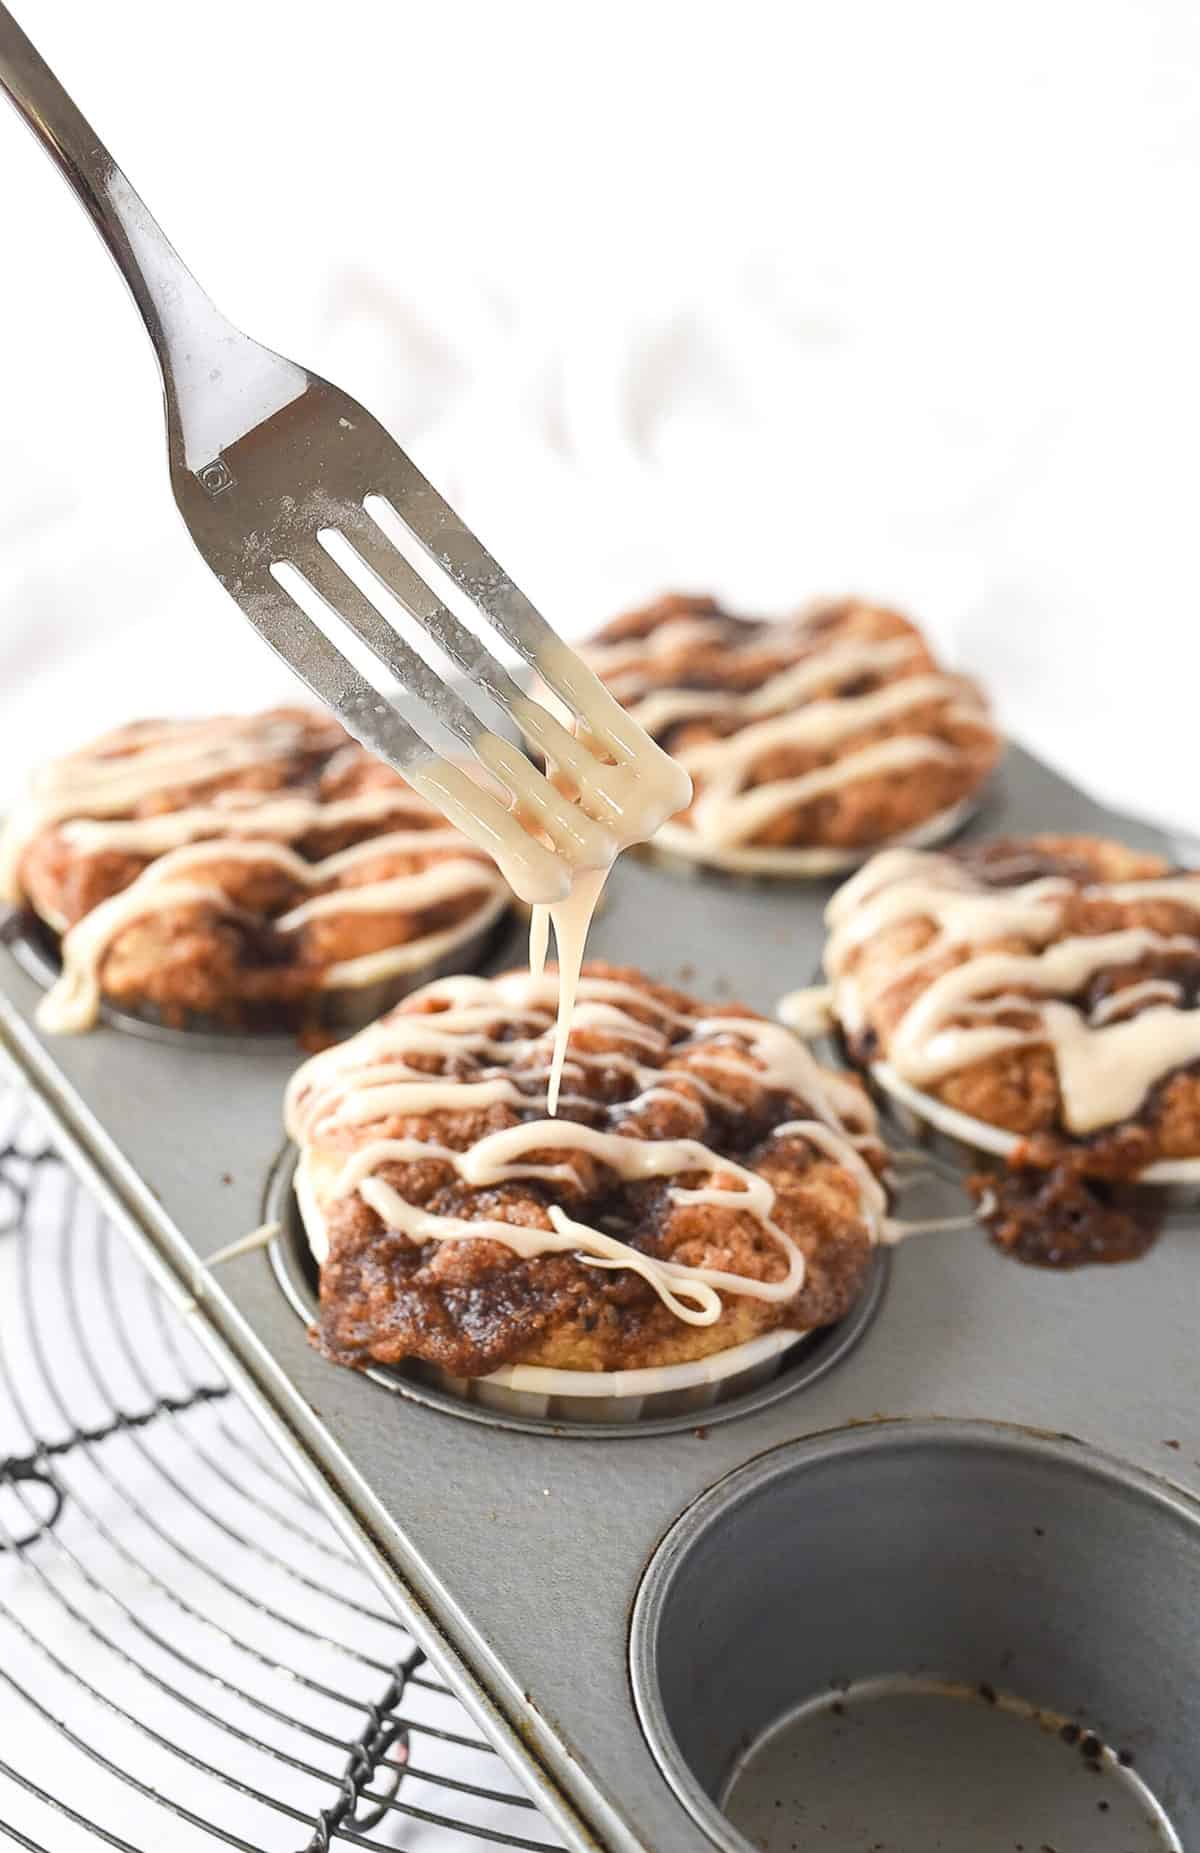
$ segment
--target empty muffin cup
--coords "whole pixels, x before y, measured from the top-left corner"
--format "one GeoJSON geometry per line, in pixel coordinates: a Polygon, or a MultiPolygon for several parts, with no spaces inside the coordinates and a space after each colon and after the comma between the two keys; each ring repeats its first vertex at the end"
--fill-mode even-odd
{"type": "Polygon", "coordinates": [[[1153,1853],[1196,1844],[1200,1829],[1200,1507],[1179,1490],[1077,1444],[985,1423],[893,1422],[833,1433],[770,1452],[718,1484],[681,1518],[650,1563],[634,1608],[630,1655],[636,1704],[650,1747],[677,1795],[715,1845],[733,1852],[885,1846],[889,1853],[926,1853],[935,1844],[987,1853],[1087,1847],[1089,1853],[1153,1853]]]}

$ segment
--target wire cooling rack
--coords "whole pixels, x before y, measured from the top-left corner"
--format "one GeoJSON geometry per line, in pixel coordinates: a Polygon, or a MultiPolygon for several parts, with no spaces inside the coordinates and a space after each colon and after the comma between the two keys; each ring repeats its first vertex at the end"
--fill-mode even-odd
{"type": "Polygon", "coordinates": [[[0,1082],[0,1844],[49,1853],[106,1845],[123,1853],[186,1853],[222,1845],[254,1853],[323,1853],[339,1845],[420,1853],[464,1853],[473,1845],[552,1853],[558,1843],[449,1689],[432,1670],[277,1450],[48,1143],[19,1091],[0,1082]]]}

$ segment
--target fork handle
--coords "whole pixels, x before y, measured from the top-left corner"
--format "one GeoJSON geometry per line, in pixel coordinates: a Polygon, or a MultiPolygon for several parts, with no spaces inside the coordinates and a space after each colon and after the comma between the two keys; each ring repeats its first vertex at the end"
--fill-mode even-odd
{"type": "Polygon", "coordinates": [[[53,158],[87,210],[130,289],[155,348],[163,375],[169,433],[189,470],[199,472],[269,409],[287,404],[305,388],[304,371],[243,336],[212,303],[89,123],[8,9],[0,0],[0,85],[53,158]]]}

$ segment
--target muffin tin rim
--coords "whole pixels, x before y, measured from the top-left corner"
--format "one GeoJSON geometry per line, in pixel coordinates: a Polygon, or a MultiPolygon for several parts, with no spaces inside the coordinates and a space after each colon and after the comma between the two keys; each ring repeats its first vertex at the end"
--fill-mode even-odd
{"type": "Polygon", "coordinates": [[[1058,1470],[1096,1472],[1125,1493],[1133,1495],[1200,1532],[1200,1494],[1073,1434],[988,1418],[928,1415],[880,1416],[778,1442],[731,1469],[705,1489],[681,1511],[659,1539],[641,1571],[629,1615],[626,1659],[635,1716],[653,1760],[676,1798],[721,1853],[753,1853],[753,1846],[702,1788],[678,1746],[658,1685],[656,1632],[674,1578],[694,1547],[726,1516],[794,1470],[872,1452],[881,1439],[899,1445],[966,1446],[1036,1458],[1058,1470]]]}

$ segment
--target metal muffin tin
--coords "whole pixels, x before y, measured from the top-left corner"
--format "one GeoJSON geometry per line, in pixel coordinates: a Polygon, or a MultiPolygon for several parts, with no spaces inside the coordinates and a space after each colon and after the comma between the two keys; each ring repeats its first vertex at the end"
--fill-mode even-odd
{"type": "Polygon", "coordinates": [[[1194,1631],[1177,1624],[1200,1607],[1200,1508],[1125,1465],[1093,1456],[1077,1444],[981,1423],[909,1422],[845,1429],[773,1451],[736,1472],[687,1511],[655,1559],[635,1605],[631,1656],[638,1710],[671,1781],[719,1846],[735,1853],[746,1843],[709,1800],[718,1771],[724,1807],[767,1853],[793,1846],[870,1845],[867,1822],[900,1822],[906,1845],[1008,1853],[1017,1845],[1119,1853],[1194,1845],[1200,1837],[1200,1703],[1194,1631]]]}
{"type": "MultiPolygon", "coordinates": [[[[894,1254],[882,1306],[864,1334],[818,1377],[770,1398],[748,1395],[734,1419],[580,1435],[484,1423],[321,1360],[265,1252],[253,1252],[201,1279],[196,1264],[263,1220],[281,1152],[280,1100],[297,1051],[251,1038],[152,1039],[107,1025],[79,1039],[45,1039],[32,1023],[40,985],[7,951],[0,957],[0,1032],[81,1168],[294,1457],[313,1489],[572,1849],[665,1853],[753,1846],[714,1811],[721,1799],[758,1837],[765,1807],[785,1818],[796,1797],[780,1791],[840,1701],[854,1717],[907,1677],[995,1688],[999,1721],[1022,1699],[1097,1736],[1093,1835],[1068,1844],[1143,1853],[1141,1841],[1112,1839],[1111,1820],[1128,1827],[1142,1777],[1176,1826],[1144,1841],[1147,1851],[1200,1838],[1200,1554],[1195,1540],[1200,1489],[1200,1265],[1194,1220],[1179,1216],[1137,1264],[1058,1275],[1021,1267],[976,1232],[915,1237],[894,1254]],[[709,1666],[710,1694],[679,1695],[696,1665],[678,1622],[653,1624],[682,1547],[699,1538],[689,1565],[698,1618],[755,1618],[785,1595],[786,1623],[709,1666]],[[766,1515],[742,1539],[736,1529],[750,1506],[766,1515]],[[892,1604],[871,1586],[887,1570],[892,1604]]],[[[768,1012],[817,965],[829,883],[755,886],[672,874],[626,857],[590,949],[716,1000],[735,997],[768,1012]]],[[[1159,834],[1098,807],[1016,748],[972,833],[1095,830],[1160,848],[1159,834]]],[[[928,1851],[897,1784],[888,1801],[888,1853],[928,1851]]],[[[953,1181],[934,1179],[921,1212],[951,1214],[963,1207],[953,1181]]],[[[859,1843],[817,1824],[799,1846],[859,1853],[859,1843]]],[[[1065,1779],[1074,1781],[1084,1753],[1063,1744],[1065,1779]]],[[[972,1779],[966,1749],[957,1779],[965,1797],[972,1779]]],[[[500,963],[521,958],[516,935],[500,963]]]]}

